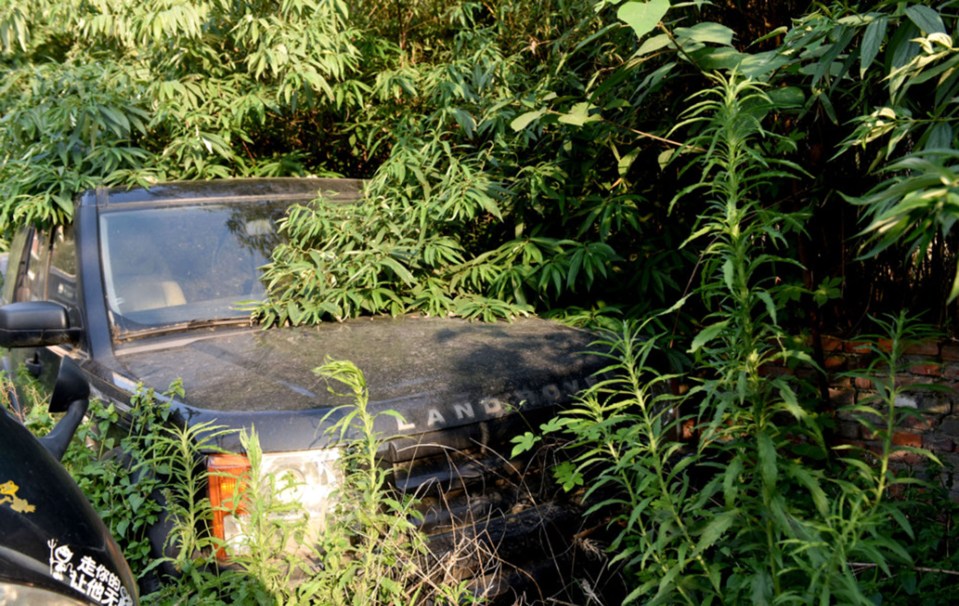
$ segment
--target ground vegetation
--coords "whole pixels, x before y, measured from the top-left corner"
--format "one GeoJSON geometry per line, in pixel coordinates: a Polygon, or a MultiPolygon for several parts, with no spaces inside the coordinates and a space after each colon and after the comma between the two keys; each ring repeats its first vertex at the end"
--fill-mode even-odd
{"type": "MultiPolygon", "coordinates": [[[[298,208],[282,227],[288,237],[265,270],[271,299],[255,313],[264,324],[336,321],[360,315],[417,313],[489,320],[536,313],[607,331],[613,376],[542,433],[564,436],[592,455],[557,472],[570,488],[594,478],[616,496],[598,502],[623,531],[612,549],[636,584],[631,600],[656,603],[949,601],[954,538],[949,505],[935,480],[918,486],[891,465],[900,450],[890,439],[899,417],[895,380],[869,372],[879,398],[853,411],[882,441],[880,452],[838,450],[830,437],[835,407],[825,396],[818,338],[825,331],[848,336],[880,333],[894,345],[878,348],[888,370],[897,367],[904,344],[934,330],[954,336],[957,329],[957,118],[959,7],[956,2],[870,2],[569,0],[441,3],[428,0],[145,0],[15,0],[0,6],[0,150],[0,226],[69,221],[72,194],[87,187],[228,176],[338,175],[369,178],[365,203],[347,208],[318,203],[298,208]],[[925,533],[931,510],[942,533],[925,533]],[[665,396],[658,385],[681,387],[665,396]]],[[[544,438],[534,431],[518,440],[518,449],[544,438]]]]}

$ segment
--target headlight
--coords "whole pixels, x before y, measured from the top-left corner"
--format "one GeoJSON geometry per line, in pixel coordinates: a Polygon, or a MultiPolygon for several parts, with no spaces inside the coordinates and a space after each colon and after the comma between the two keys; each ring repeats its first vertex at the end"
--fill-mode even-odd
{"type": "MultiPolygon", "coordinates": [[[[327,516],[333,508],[331,493],[339,486],[338,449],[262,454],[258,483],[262,498],[275,499],[280,503],[295,503],[300,506],[281,514],[284,518],[297,519],[305,517],[310,536],[314,537],[324,529],[327,516]],[[270,494],[268,478],[272,478],[276,494],[270,494]]],[[[210,499],[214,514],[213,525],[214,535],[226,541],[230,549],[238,553],[246,549],[247,540],[250,470],[249,460],[244,455],[230,454],[211,455],[208,460],[210,499]]],[[[227,555],[221,551],[221,558],[227,555]]]]}

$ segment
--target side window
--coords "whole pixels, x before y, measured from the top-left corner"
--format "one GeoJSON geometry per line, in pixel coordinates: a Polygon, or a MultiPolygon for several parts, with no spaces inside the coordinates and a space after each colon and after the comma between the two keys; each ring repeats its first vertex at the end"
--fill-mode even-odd
{"type": "Polygon", "coordinates": [[[17,238],[12,249],[24,251],[17,258],[11,257],[10,278],[17,280],[17,284],[5,286],[5,294],[9,293],[14,301],[52,300],[61,303],[70,310],[71,321],[75,323],[78,319],[77,265],[75,243],[72,226],[54,228],[53,232],[43,232],[32,230],[25,236],[17,238]],[[23,248],[17,249],[17,243],[23,248]],[[16,278],[13,272],[17,272],[16,278]]]}
{"type": "Polygon", "coordinates": [[[46,299],[46,283],[48,263],[50,254],[50,239],[48,235],[35,230],[26,251],[26,270],[22,282],[18,286],[15,301],[30,301],[46,299]]]}
{"type": "Polygon", "coordinates": [[[24,270],[28,256],[26,249],[28,242],[32,240],[33,230],[25,229],[17,232],[11,243],[7,266],[4,272],[2,302],[7,303],[22,299],[16,297],[22,286],[24,276],[24,270]]]}
{"type": "Polygon", "coordinates": [[[71,323],[76,326],[79,319],[78,307],[77,263],[75,242],[72,226],[59,227],[53,232],[49,265],[49,272],[46,285],[47,289],[46,298],[61,303],[70,311],[71,323]]]}

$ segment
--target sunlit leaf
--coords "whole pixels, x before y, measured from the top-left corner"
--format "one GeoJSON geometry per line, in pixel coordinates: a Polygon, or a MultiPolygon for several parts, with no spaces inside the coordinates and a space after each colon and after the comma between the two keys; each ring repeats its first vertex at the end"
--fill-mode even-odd
{"type": "Polygon", "coordinates": [[[576,103],[567,113],[559,115],[558,121],[562,123],[574,126],[581,126],[589,122],[599,120],[600,116],[591,112],[595,107],[586,102],[576,103]]]}
{"type": "Polygon", "coordinates": [[[650,0],[643,2],[636,0],[630,0],[620,6],[617,12],[618,18],[628,24],[640,39],[655,28],[671,7],[669,0],[650,0]]]}

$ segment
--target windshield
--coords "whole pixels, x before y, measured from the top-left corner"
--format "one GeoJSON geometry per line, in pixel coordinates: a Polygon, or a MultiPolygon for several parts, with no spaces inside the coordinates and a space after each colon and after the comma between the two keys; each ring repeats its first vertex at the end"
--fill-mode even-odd
{"type": "Polygon", "coordinates": [[[119,332],[138,331],[188,323],[247,318],[250,304],[265,299],[265,290],[259,278],[259,268],[268,261],[278,239],[276,228],[278,220],[284,216],[289,202],[246,202],[242,204],[211,204],[157,208],[121,209],[102,212],[100,219],[100,238],[106,296],[115,326],[119,332]]]}

